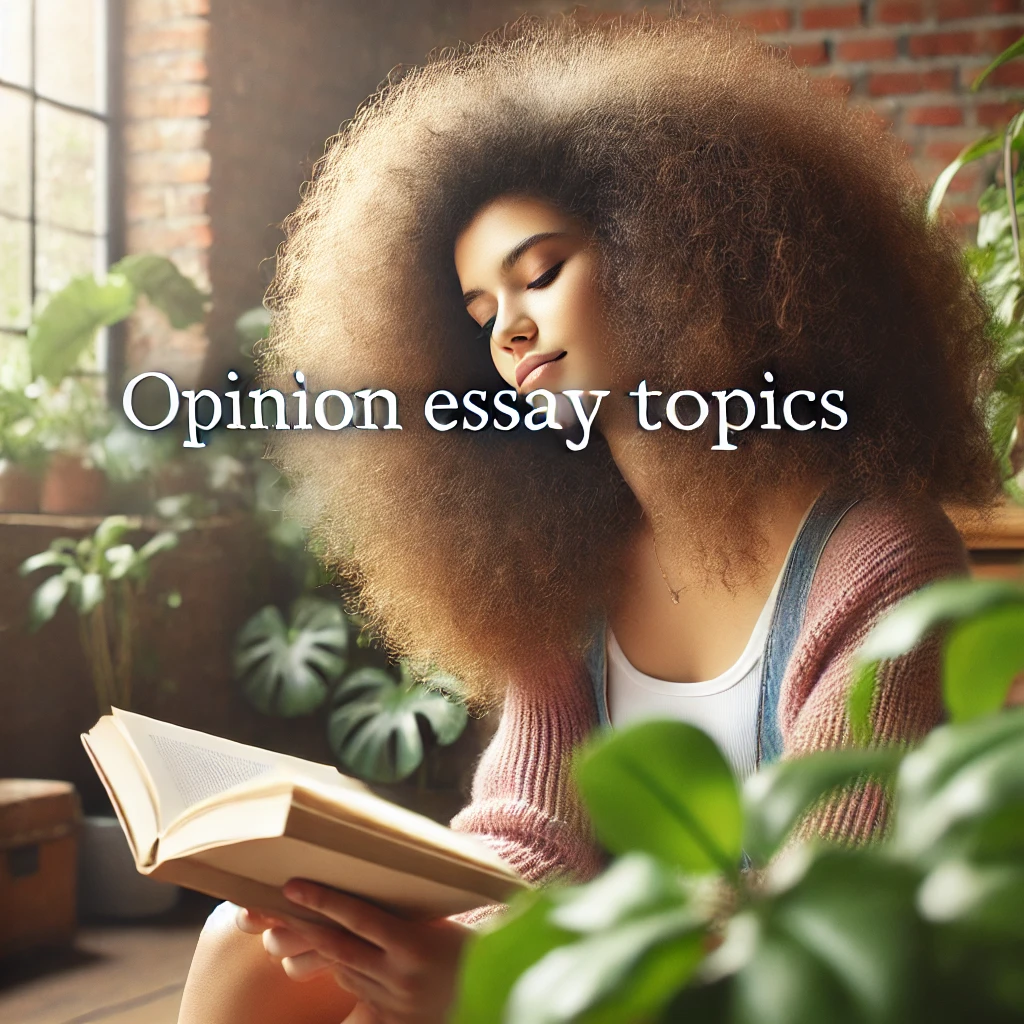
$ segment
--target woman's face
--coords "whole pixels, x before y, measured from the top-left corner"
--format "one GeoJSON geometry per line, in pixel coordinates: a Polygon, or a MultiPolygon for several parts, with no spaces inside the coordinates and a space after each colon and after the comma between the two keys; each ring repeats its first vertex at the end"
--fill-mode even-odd
{"type": "Polygon", "coordinates": [[[468,313],[481,328],[481,343],[488,343],[495,367],[506,382],[523,394],[541,388],[553,391],[608,388],[611,377],[605,354],[606,335],[597,285],[597,253],[578,223],[544,200],[520,196],[503,196],[482,207],[456,240],[455,261],[468,313]]]}

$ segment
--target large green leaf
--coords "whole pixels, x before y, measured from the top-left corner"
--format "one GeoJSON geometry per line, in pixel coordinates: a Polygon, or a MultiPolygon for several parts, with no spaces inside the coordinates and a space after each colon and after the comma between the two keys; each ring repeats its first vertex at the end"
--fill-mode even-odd
{"type": "Polygon", "coordinates": [[[143,294],[166,315],[173,328],[182,329],[202,321],[208,296],[199,290],[190,279],[181,274],[174,263],[165,257],[151,254],[137,254],[125,257],[111,268],[112,272],[124,275],[139,294],[143,294]]]}
{"type": "Polygon", "coordinates": [[[823,797],[837,788],[872,778],[887,785],[905,753],[897,748],[824,750],[795,760],[781,761],[761,769],[747,780],[743,789],[745,836],[743,848],[756,863],[766,864],[802,817],[823,797]]]}
{"type": "Polygon", "coordinates": [[[919,747],[905,758],[898,775],[896,791],[897,812],[893,837],[893,851],[899,856],[933,864],[951,856],[1024,857],[1024,708],[1016,708],[932,731],[919,747]]]}
{"type": "Polygon", "coordinates": [[[735,872],[741,855],[742,822],[739,793],[733,775],[715,743],[699,729],[684,722],[647,722],[614,733],[585,748],[576,765],[576,778],[600,840],[615,854],[643,850],[691,872],[735,872]]]}
{"type": "Polygon", "coordinates": [[[465,707],[418,683],[411,681],[398,682],[388,671],[375,668],[361,668],[350,674],[336,688],[328,721],[328,736],[332,748],[342,767],[365,779],[378,782],[396,782],[408,777],[422,762],[424,751],[419,722],[425,723],[437,738],[452,742],[462,731],[468,718],[465,707]]]}
{"type": "Polygon", "coordinates": [[[955,628],[947,639],[944,656],[943,680],[945,702],[953,721],[966,721],[1000,709],[1005,703],[1010,687],[1018,673],[1024,672],[1024,599],[1019,603],[996,608],[955,628]]]}
{"type": "Polygon", "coordinates": [[[852,666],[853,680],[848,698],[848,707],[853,735],[860,742],[865,742],[871,735],[871,711],[879,661],[900,656],[910,651],[935,629],[953,622],[962,622],[994,609],[1024,604],[1024,587],[1012,582],[1001,580],[952,579],[937,582],[920,589],[889,610],[872,629],[857,652],[852,666]]]}
{"type": "Polygon", "coordinates": [[[988,77],[999,67],[1008,62],[1024,55],[1024,35],[991,61],[973,80],[970,87],[972,91],[977,91],[988,77]]]}
{"type": "Polygon", "coordinates": [[[991,936],[999,940],[1024,940],[1024,864],[978,864],[963,860],[944,861],[927,876],[918,892],[918,905],[925,918],[938,924],[959,926],[975,934],[991,936]]]}
{"type": "Polygon", "coordinates": [[[30,630],[34,631],[38,629],[46,622],[53,618],[59,605],[68,592],[69,578],[67,574],[70,570],[63,572],[50,577],[36,589],[30,600],[29,613],[29,620],[30,630]]]}
{"type": "Polygon", "coordinates": [[[122,515],[113,515],[105,518],[96,529],[93,536],[94,547],[99,551],[103,552],[117,544],[126,533],[130,531],[131,524],[127,517],[122,515]]]}
{"type": "Polygon", "coordinates": [[[335,602],[305,596],[296,601],[291,610],[290,621],[287,625],[275,606],[264,607],[243,626],[236,639],[234,665],[236,678],[242,680],[244,693],[253,705],[263,713],[294,717],[312,713],[325,702],[330,684],[344,671],[348,635],[343,613],[335,602]]]}
{"type": "Polygon", "coordinates": [[[933,185],[928,198],[927,215],[929,219],[934,219],[951,181],[964,166],[1000,149],[1003,137],[997,133],[990,133],[967,145],[940,174],[933,185]]]}
{"type": "Polygon", "coordinates": [[[914,903],[919,874],[901,865],[858,852],[824,850],[792,887],[757,907],[757,924],[749,952],[736,977],[734,1020],[738,1024],[862,1024],[903,1024],[913,1018],[907,1012],[913,1001],[920,926],[914,903]]]}
{"type": "Polygon", "coordinates": [[[61,551],[51,549],[31,556],[22,563],[19,568],[20,575],[24,576],[36,571],[41,568],[54,567],[64,568],[75,564],[75,560],[72,556],[61,551]]]}
{"type": "Polygon", "coordinates": [[[518,896],[507,913],[492,926],[484,930],[470,942],[461,962],[456,1003],[450,1019],[452,1024],[504,1024],[506,1003],[513,986],[522,974],[549,951],[575,938],[572,933],[553,924],[549,917],[551,898],[549,894],[536,892],[518,896]]]}
{"type": "Polygon", "coordinates": [[[122,274],[110,274],[103,282],[90,275],[75,278],[51,298],[29,328],[28,338],[33,374],[56,384],[74,368],[81,356],[91,345],[99,329],[124,319],[134,310],[135,294],[131,284],[122,274]]]}

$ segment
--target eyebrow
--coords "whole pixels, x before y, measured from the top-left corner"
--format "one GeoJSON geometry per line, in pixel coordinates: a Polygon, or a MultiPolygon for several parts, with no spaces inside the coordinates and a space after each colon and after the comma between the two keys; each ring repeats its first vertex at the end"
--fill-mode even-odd
{"type": "MultiPolygon", "coordinates": [[[[515,245],[502,259],[501,268],[503,273],[509,272],[529,249],[537,244],[550,238],[564,236],[567,232],[562,231],[536,233],[524,239],[515,245]]],[[[483,293],[481,289],[474,289],[463,294],[464,302],[467,306],[483,293]]]]}

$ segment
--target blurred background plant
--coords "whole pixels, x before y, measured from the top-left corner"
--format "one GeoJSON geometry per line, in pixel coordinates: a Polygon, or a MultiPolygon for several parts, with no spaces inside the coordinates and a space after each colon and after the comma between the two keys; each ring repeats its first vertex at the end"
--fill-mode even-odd
{"type": "MultiPolygon", "coordinates": [[[[928,213],[931,218],[937,217],[940,205],[955,175],[963,168],[994,153],[1001,153],[1001,181],[990,184],[978,198],[979,218],[976,244],[965,247],[966,264],[988,302],[991,310],[990,331],[998,346],[997,374],[987,407],[987,418],[993,446],[1001,468],[1006,493],[1019,503],[1024,503],[1024,306],[1022,302],[1022,271],[1018,206],[1024,197],[1019,156],[1023,145],[1024,110],[1013,116],[1002,131],[990,132],[964,148],[936,179],[929,196],[928,213]]],[[[1024,56],[1024,39],[1019,39],[994,59],[972,82],[971,91],[976,91],[997,68],[1024,56]]]]}
{"type": "MultiPolygon", "coordinates": [[[[138,548],[123,540],[134,524],[125,516],[107,516],[91,535],[81,539],[57,538],[45,550],[23,561],[19,571],[24,576],[45,568],[58,569],[33,592],[29,608],[30,627],[34,632],[52,619],[66,598],[78,615],[80,642],[92,677],[99,714],[108,714],[112,705],[126,710],[131,708],[136,628],[140,603],[154,558],[178,545],[178,536],[172,531],[160,531],[138,548]]],[[[169,607],[177,607],[180,602],[173,593],[164,597],[169,607]]]]}
{"type": "Polygon", "coordinates": [[[643,1020],[797,1024],[902,1024],[909,1021],[1007,1023],[1024,1017],[1024,706],[1000,711],[1024,667],[1024,586],[1002,581],[952,581],[925,588],[893,609],[865,640],[851,698],[851,719],[861,740],[870,735],[877,660],[896,657],[944,626],[943,685],[950,721],[913,747],[860,745],[769,765],[739,787],[713,740],[694,727],[674,721],[643,723],[592,743],[576,762],[576,778],[598,836],[616,859],[602,875],[586,885],[553,887],[521,897],[502,924],[475,940],[464,960],[455,1024],[609,1024],[643,1020]],[[891,800],[891,821],[886,840],[855,847],[794,839],[807,813],[845,790],[880,785],[891,800]],[[740,870],[744,853],[754,870],[740,870]]]}

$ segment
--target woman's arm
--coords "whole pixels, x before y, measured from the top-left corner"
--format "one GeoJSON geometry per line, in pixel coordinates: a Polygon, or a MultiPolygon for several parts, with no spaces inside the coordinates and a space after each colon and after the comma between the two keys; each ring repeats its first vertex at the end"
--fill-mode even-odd
{"type": "Polygon", "coordinates": [[[189,972],[178,1017],[178,1024],[337,1024],[347,1018],[355,1005],[355,999],[341,988],[328,972],[301,983],[289,978],[279,961],[267,953],[259,936],[244,933],[235,926],[236,907],[222,903],[211,915],[200,937],[189,972]]]}
{"type": "MultiPolygon", "coordinates": [[[[846,704],[854,656],[870,629],[888,609],[921,587],[943,578],[966,575],[969,567],[961,538],[937,503],[924,500],[896,504],[878,499],[861,501],[844,517],[823,551],[809,596],[803,626],[783,682],[779,711],[786,758],[852,743],[846,704]]],[[[934,636],[913,651],[881,664],[873,710],[874,742],[887,744],[917,741],[942,720],[940,643],[934,636]]],[[[841,841],[860,841],[880,834],[885,829],[887,806],[880,786],[866,785],[828,803],[809,818],[801,832],[841,841]]]]}
{"type": "MultiPolygon", "coordinates": [[[[541,677],[510,686],[498,729],[476,768],[470,804],[451,821],[452,828],[477,835],[526,879],[539,883],[563,874],[579,881],[595,876],[603,866],[603,858],[595,842],[571,777],[571,754],[590,734],[596,722],[596,709],[584,661],[566,660],[546,668],[541,677]]],[[[458,917],[463,923],[474,923],[494,912],[495,908],[483,908],[458,917]]]]}

